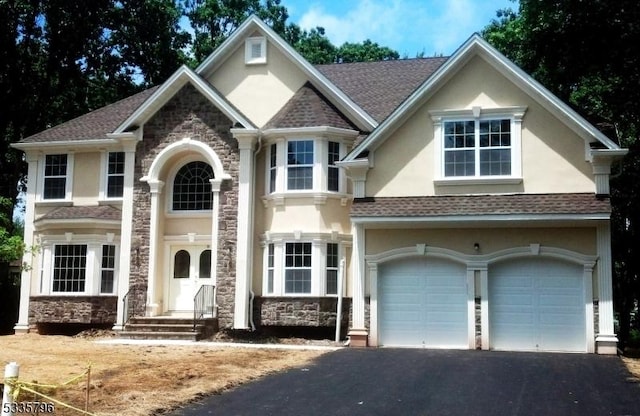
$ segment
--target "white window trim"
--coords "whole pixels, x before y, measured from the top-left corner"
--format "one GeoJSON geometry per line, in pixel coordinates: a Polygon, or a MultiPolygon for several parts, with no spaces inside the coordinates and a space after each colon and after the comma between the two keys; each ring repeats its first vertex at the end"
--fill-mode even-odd
{"type": "Polygon", "coordinates": [[[250,37],[245,40],[245,64],[250,65],[265,64],[267,61],[267,43],[265,37],[250,37]],[[252,57],[252,50],[255,45],[259,45],[261,50],[261,55],[258,57],[252,57]]]}
{"type": "Polygon", "coordinates": [[[527,109],[524,105],[515,107],[487,108],[474,107],[470,109],[458,110],[430,111],[434,129],[435,177],[434,184],[443,186],[450,185],[482,185],[505,184],[518,184],[522,182],[522,119],[527,109]],[[445,177],[444,154],[444,131],[443,126],[445,122],[466,120],[483,121],[498,119],[511,119],[511,174],[498,176],[485,175],[487,176],[445,177]]]}
{"type": "Polygon", "coordinates": [[[267,297],[336,297],[337,294],[326,294],[327,248],[327,244],[332,243],[338,245],[338,273],[340,272],[339,268],[340,260],[345,256],[345,247],[350,246],[351,242],[343,238],[334,238],[330,235],[317,235],[307,234],[299,239],[295,238],[283,238],[277,237],[262,243],[263,255],[263,285],[262,296],[267,297]],[[286,252],[285,248],[287,243],[311,243],[311,293],[289,293],[285,292],[285,264],[286,252]],[[268,248],[271,243],[274,248],[273,287],[273,292],[268,292],[268,248]]]}
{"type": "MultiPolygon", "coordinates": [[[[101,153],[101,165],[100,170],[101,174],[100,176],[99,201],[122,201],[124,196],[116,197],[108,197],[107,193],[108,185],[108,179],[109,175],[108,173],[109,153],[123,153],[125,157],[125,171],[126,173],[126,152],[123,150],[102,150],[101,153]]],[[[122,175],[124,179],[125,173],[124,172],[122,175]]],[[[126,180],[123,181],[126,183],[126,180]]],[[[123,193],[124,195],[124,188],[123,193]]]]}
{"type": "Polygon", "coordinates": [[[211,218],[211,210],[191,210],[177,211],[173,210],[173,194],[175,178],[179,170],[188,163],[195,162],[197,161],[209,164],[207,161],[197,155],[189,155],[178,160],[172,167],[167,176],[167,182],[165,188],[165,199],[164,197],[165,206],[164,213],[167,218],[211,218]]]}
{"type": "Polygon", "coordinates": [[[102,295],[113,295],[117,294],[117,290],[119,263],[119,259],[118,246],[113,243],[106,242],[101,244],[100,252],[100,256],[97,260],[100,266],[98,272],[99,274],[97,284],[98,293],[102,295]],[[114,246],[114,264],[113,268],[108,268],[103,267],[103,258],[104,260],[103,251],[105,246],[114,246]],[[111,292],[102,292],[102,271],[113,271],[113,287],[111,292]]]}
{"type": "Polygon", "coordinates": [[[114,238],[113,234],[109,233],[106,235],[76,235],[72,233],[67,233],[64,235],[48,236],[41,241],[42,259],[40,290],[40,295],[65,297],[82,296],[115,296],[118,292],[120,242],[118,238],[114,238]],[[53,269],[55,254],[55,245],[87,245],[87,253],[85,275],[85,290],[82,292],[53,292],[53,269]],[[112,293],[100,293],[101,285],[102,245],[114,245],[116,254],[114,276],[114,288],[112,293]]]}
{"type": "Polygon", "coordinates": [[[324,287],[322,291],[327,297],[338,297],[339,287],[336,294],[332,294],[327,293],[327,279],[329,270],[336,270],[337,282],[339,286],[340,280],[339,274],[340,272],[340,260],[343,255],[343,246],[337,242],[333,241],[325,242],[323,249],[324,251],[324,267],[323,272],[324,272],[322,280],[324,287]],[[328,265],[328,244],[337,244],[337,265],[330,268],[328,265]]]}
{"type": "Polygon", "coordinates": [[[38,169],[38,178],[40,179],[37,188],[37,202],[45,203],[69,202],[72,200],[73,178],[74,156],[74,152],[68,151],[66,152],[55,152],[44,154],[41,157],[38,169]],[[51,155],[58,155],[61,154],[67,154],[67,164],[65,186],[65,198],[61,199],[45,199],[44,196],[45,171],[46,163],[46,156],[51,155]]]}
{"type": "Polygon", "coordinates": [[[286,198],[314,198],[315,204],[324,204],[327,198],[340,198],[345,206],[349,196],[347,192],[347,179],[342,169],[338,167],[338,191],[328,191],[328,142],[335,142],[340,144],[339,154],[340,160],[347,154],[347,141],[334,137],[303,137],[280,138],[270,141],[265,145],[269,148],[265,153],[265,190],[264,201],[275,200],[277,205],[283,205],[286,198]],[[304,140],[312,140],[314,144],[313,183],[312,189],[303,189],[291,190],[287,189],[288,177],[288,167],[287,160],[288,142],[293,141],[302,141],[304,140]],[[276,144],[276,182],[274,192],[270,190],[270,167],[272,144],[276,144]]]}

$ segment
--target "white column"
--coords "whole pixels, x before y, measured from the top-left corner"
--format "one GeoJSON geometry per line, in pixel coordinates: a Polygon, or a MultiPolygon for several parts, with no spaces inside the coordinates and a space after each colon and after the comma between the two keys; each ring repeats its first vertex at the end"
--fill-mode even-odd
{"type": "Polygon", "coordinates": [[[616,354],[618,340],[614,332],[613,298],[612,287],[612,270],[611,247],[610,225],[608,222],[597,226],[597,252],[599,259],[597,264],[598,282],[599,314],[599,332],[596,337],[597,352],[600,354],[616,354]]]}
{"type": "Polygon", "coordinates": [[[489,342],[490,337],[489,330],[489,313],[488,290],[488,269],[486,265],[480,270],[481,302],[481,341],[483,350],[489,350],[490,347],[489,342]]]}
{"type": "Polygon", "coordinates": [[[238,186],[238,208],[237,231],[236,276],[234,311],[234,321],[233,328],[238,329],[249,329],[249,295],[251,286],[252,270],[251,252],[252,238],[252,215],[254,186],[253,182],[254,160],[254,151],[256,140],[255,134],[233,134],[238,141],[240,154],[238,186]]]}
{"type": "Polygon", "coordinates": [[[21,274],[20,301],[18,321],[14,327],[15,333],[27,333],[29,329],[28,317],[29,313],[29,304],[31,292],[31,287],[32,273],[40,274],[40,268],[34,261],[34,257],[31,249],[34,245],[34,227],[36,191],[38,187],[38,159],[36,155],[27,153],[26,158],[28,165],[28,177],[26,200],[24,223],[24,242],[26,249],[22,259],[24,268],[21,274]]]}
{"type": "Polygon", "coordinates": [[[379,341],[378,324],[378,263],[369,263],[368,266],[370,286],[370,317],[369,340],[369,346],[378,346],[379,341]]]}
{"type": "Polygon", "coordinates": [[[156,265],[157,261],[159,240],[158,236],[159,218],[160,217],[159,208],[160,203],[159,199],[161,196],[164,182],[159,180],[148,180],[151,194],[151,207],[149,231],[149,249],[147,291],[147,312],[148,316],[156,316],[161,313],[160,306],[157,302],[156,293],[156,265]]]}
{"type": "Polygon", "coordinates": [[[124,315],[124,306],[123,301],[124,297],[129,290],[129,278],[131,270],[131,256],[133,209],[134,168],[135,160],[135,143],[125,149],[125,159],[124,180],[121,222],[120,241],[119,264],[117,284],[117,292],[118,296],[117,309],[117,318],[113,328],[115,330],[122,330],[122,322],[124,315]]]}
{"type": "Polygon", "coordinates": [[[365,242],[365,233],[363,225],[359,224],[352,224],[353,244],[352,277],[353,285],[352,308],[353,321],[352,326],[349,332],[351,339],[351,345],[358,346],[366,346],[368,333],[365,323],[365,270],[364,266],[365,242]]]}
{"type": "MultiPolygon", "coordinates": [[[[219,219],[218,215],[219,211],[219,195],[222,182],[222,179],[211,179],[212,200],[211,239],[210,245],[211,255],[211,275],[214,280],[216,291],[218,286],[217,264],[218,250],[218,241],[219,219]]],[[[214,316],[217,316],[217,296],[214,295],[214,312],[214,316]]]]}

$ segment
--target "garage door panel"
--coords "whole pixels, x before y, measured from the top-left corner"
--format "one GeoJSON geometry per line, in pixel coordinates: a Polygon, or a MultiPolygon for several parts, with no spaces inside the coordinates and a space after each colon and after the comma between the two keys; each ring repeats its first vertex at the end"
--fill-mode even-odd
{"type": "Polygon", "coordinates": [[[378,318],[380,334],[380,344],[390,346],[410,346],[467,348],[467,301],[466,268],[461,265],[439,260],[417,258],[395,262],[381,266],[378,279],[379,307],[378,318]]]}
{"type": "Polygon", "coordinates": [[[489,269],[489,318],[491,347],[495,349],[518,350],[572,351],[586,351],[586,326],[582,267],[554,260],[544,259],[522,259],[497,264],[489,269]]]}

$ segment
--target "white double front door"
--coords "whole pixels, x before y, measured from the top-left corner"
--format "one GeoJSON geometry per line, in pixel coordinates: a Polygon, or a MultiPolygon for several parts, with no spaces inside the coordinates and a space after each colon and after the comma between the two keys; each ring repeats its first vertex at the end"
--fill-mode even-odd
{"type": "Polygon", "coordinates": [[[203,285],[214,285],[215,282],[211,273],[211,249],[205,245],[172,245],[170,248],[170,264],[168,292],[168,311],[193,311],[194,305],[194,297],[199,289],[203,285]]]}

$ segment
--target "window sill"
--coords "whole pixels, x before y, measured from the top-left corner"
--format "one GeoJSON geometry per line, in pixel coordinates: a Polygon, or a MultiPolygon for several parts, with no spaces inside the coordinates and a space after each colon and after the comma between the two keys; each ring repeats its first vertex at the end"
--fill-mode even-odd
{"type": "Polygon", "coordinates": [[[341,206],[346,206],[349,201],[353,199],[353,196],[345,193],[333,192],[296,191],[290,191],[292,192],[274,193],[261,197],[265,208],[268,208],[271,201],[275,206],[285,205],[286,199],[313,199],[313,203],[316,205],[324,205],[328,199],[339,199],[341,203],[341,206]]]}
{"type": "Polygon", "coordinates": [[[73,206],[73,201],[69,200],[39,200],[41,201],[36,201],[36,206],[45,206],[43,207],[49,206],[53,207],[68,206],[73,206]]]}
{"type": "Polygon", "coordinates": [[[165,212],[165,217],[168,218],[212,218],[212,211],[211,210],[207,211],[194,211],[174,212],[176,211],[170,212],[165,212]]]}
{"type": "Polygon", "coordinates": [[[457,177],[453,178],[445,178],[434,180],[434,186],[454,186],[477,185],[514,185],[522,183],[523,179],[520,177],[479,177],[468,177],[466,178],[457,177]]]}
{"type": "Polygon", "coordinates": [[[122,205],[123,201],[123,199],[121,198],[115,198],[111,199],[102,199],[98,200],[98,205],[122,205]]]}

